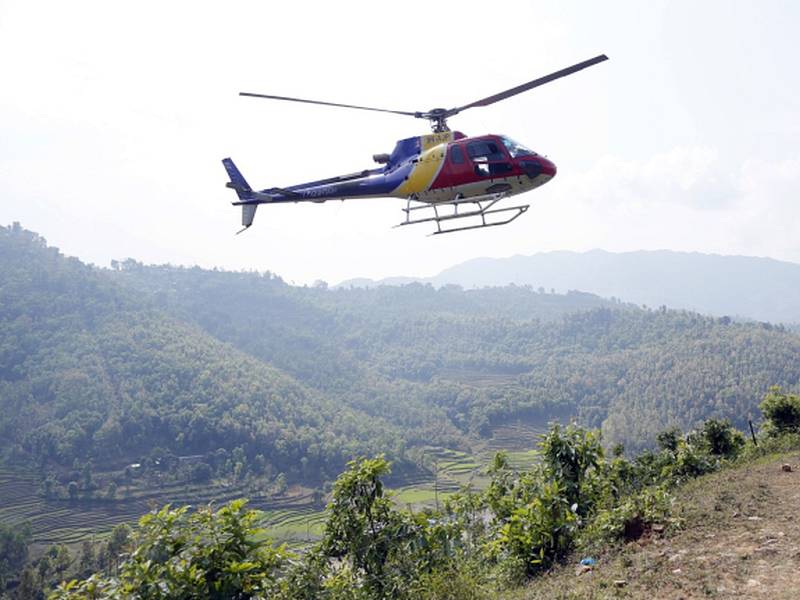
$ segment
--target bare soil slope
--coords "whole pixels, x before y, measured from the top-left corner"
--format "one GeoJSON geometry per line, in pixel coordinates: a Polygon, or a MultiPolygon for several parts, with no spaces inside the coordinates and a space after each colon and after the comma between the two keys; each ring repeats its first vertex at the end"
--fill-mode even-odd
{"type": "Polygon", "coordinates": [[[523,600],[544,598],[581,599],[627,598],[666,599],[715,598],[768,598],[772,600],[800,598],[800,454],[792,453],[721,472],[690,483],[679,491],[675,514],[682,520],[681,528],[662,536],[646,537],[597,558],[594,570],[581,572],[577,565],[566,565],[535,581],[522,593],[508,597],[523,600]],[[791,466],[791,472],[782,470],[785,463],[791,466]]]}

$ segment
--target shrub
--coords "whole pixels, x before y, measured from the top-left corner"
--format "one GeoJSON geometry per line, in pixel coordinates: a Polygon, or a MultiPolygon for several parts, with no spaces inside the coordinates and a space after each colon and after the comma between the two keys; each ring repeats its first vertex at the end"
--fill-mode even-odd
{"type": "Polygon", "coordinates": [[[800,432],[800,394],[784,393],[779,386],[772,386],[759,406],[767,421],[766,430],[767,435],[779,435],[791,432],[800,432]]]}
{"type": "Polygon", "coordinates": [[[665,523],[669,521],[674,498],[662,487],[651,487],[629,497],[619,505],[612,508],[600,511],[586,528],[581,537],[581,545],[587,547],[620,540],[631,541],[639,538],[656,523],[665,523]]]}
{"type": "Polygon", "coordinates": [[[196,483],[203,483],[207,482],[212,478],[213,471],[212,467],[206,463],[202,462],[195,465],[192,469],[191,476],[191,480],[196,483]]]}
{"type": "Polygon", "coordinates": [[[547,471],[547,475],[560,484],[569,505],[575,504],[580,515],[587,515],[596,499],[585,493],[584,486],[592,471],[596,470],[603,460],[603,450],[599,431],[585,429],[572,424],[562,429],[559,424],[554,424],[540,442],[540,449],[547,471]]]}
{"type": "Polygon", "coordinates": [[[288,555],[282,548],[274,549],[270,540],[263,538],[254,526],[258,515],[253,511],[245,510],[245,501],[236,500],[214,512],[208,507],[190,513],[187,507],[172,510],[169,506],[141,517],[131,553],[120,565],[118,577],[105,578],[95,575],[82,582],[72,581],[62,584],[51,597],[55,600],[109,597],[176,598],[244,598],[269,596],[276,588],[277,573],[288,555]]]}
{"type": "Polygon", "coordinates": [[[468,564],[461,563],[447,568],[434,570],[422,576],[409,596],[417,600],[484,600],[489,594],[482,584],[482,577],[479,569],[474,569],[468,564]]]}
{"type": "Polygon", "coordinates": [[[663,466],[661,474],[662,480],[677,483],[715,471],[719,466],[719,461],[713,457],[703,448],[689,442],[680,441],[676,453],[662,453],[662,458],[666,455],[673,458],[663,466]]]}
{"type": "Polygon", "coordinates": [[[743,434],[734,428],[728,420],[709,419],[703,423],[703,427],[700,433],[704,444],[710,454],[727,458],[736,458],[741,451],[745,444],[745,439],[743,434]]]}
{"type": "Polygon", "coordinates": [[[403,560],[410,557],[404,551],[418,532],[407,516],[396,510],[390,498],[385,495],[381,476],[389,473],[389,463],[382,457],[350,461],[347,471],[340,475],[335,484],[322,544],[322,549],[327,556],[341,559],[354,586],[363,590],[368,597],[393,597],[408,576],[403,560]]]}
{"type": "Polygon", "coordinates": [[[679,428],[674,427],[659,433],[656,437],[657,444],[660,449],[672,452],[677,451],[678,445],[682,438],[683,434],[679,428]]]}
{"type": "Polygon", "coordinates": [[[575,505],[569,504],[564,487],[555,481],[543,484],[540,494],[525,505],[517,507],[512,513],[508,521],[500,527],[497,538],[490,544],[490,552],[502,560],[515,559],[523,564],[526,575],[531,575],[550,566],[553,562],[567,553],[572,546],[573,538],[578,526],[578,518],[575,505]]]}

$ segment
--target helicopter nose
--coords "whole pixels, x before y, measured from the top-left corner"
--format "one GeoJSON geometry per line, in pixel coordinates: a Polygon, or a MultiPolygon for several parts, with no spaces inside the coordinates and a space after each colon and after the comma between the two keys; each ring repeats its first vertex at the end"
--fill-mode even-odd
{"type": "Polygon", "coordinates": [[[541,166],[542,173],[548,175],[552,178],[556,175],[557,171],[556,165],[551,161],[543,157],[539,157],[539,161],[541,166]]]}

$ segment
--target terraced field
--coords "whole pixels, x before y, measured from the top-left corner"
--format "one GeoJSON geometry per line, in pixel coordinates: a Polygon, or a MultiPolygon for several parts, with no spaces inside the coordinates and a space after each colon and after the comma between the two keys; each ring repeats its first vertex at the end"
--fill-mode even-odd
{"type": "MultiPolygon", "coordinates": [[[[313,503],[311,490],[297,486],[292,486],[284,497],[265,497],[248,488],[220,482],[212,486],[188,485],[183,483],[165,484],[155,488],[134,488],[119,493],[117,501],[86,501],[46,500],[38,495],[38,484],[34,477],[23,471],[0,469],[0,521],[10,523],[30,521],[34,534],[34,551],[60,543],[75,545],[92,537],[101,538],[120,523],[135,523],[138,518],[153,508],[168,503],[175,505],[213,503],[217,505],[239,497],[251,497],[249,506],[261,510],[266,534],[277,542],[298,548],[320,537],[324,523],[324,512],[313,503]]],[[[517,422],[495,428],[492,437],[470,453],[447,448],[429,447],[425,449],[425,462],[438,473],[421,473],[398,482],[391,490],[397,503],[412,509],[433,506],[466,485],[480,490],[489,482],[484,471],[496,451],[506,450],[513,468],[526,469],[537,460],[533,449],[540,435],[546,431],[546,424],[517,422]]]]}
{"type": "Polygon", "coordinates": [[[38,486],[35,479],[23,472],[2,469],[0,473],[0,521],[11,523],[28,521],[32,524],[34,549],[57,543],[77,544],[93,535],[106,533],[119,523],[132,522],[149,510],[147,502],[139,500],[123,501],[112,503],[83,503],[79,505],[66,501],[46,501],[38,495],[38,486]]]}
{"type": "MultiPolygon", "coordinates": [[[[5,469],[0,471],[0,521],[10,523],[29,521],[32,527],[34,551],[56,544],[76,545],[87,539],[104,537],[119,523],[135,523],[139,517],[155,507],[159,507],[167,503],[178,505],[191,504],[196,505],[212,503],[218,505],[236,498],[250,495],[240,486],[202,486],[179,484],[165,485],[153,490],[136,490],[128,497],[123,497],[114,502],[100,501],[88,501],[46,500],[38,495],[38,485],[33,477],[23,472],[5,469]]],[[[288,496],[276,498],[255,498],[250,501],[249,506],[265,511],[269,527],[274,523],[277,533],[283,532],[281,519],[268,517],[273,514],[284,514],[288,517],[318,513],[311,508],[311,493],[303,488],[293,488],[288,496]]]]}
{"type": "Polygon", "coordinates": [[[502,373],[488,373],[484,371],[477,371],[466,369],[443,369],[436,374],[439,378],[467,385],[478,387],[494,387],[513,385],[518,382],[519,376],[514,374],[502,373]]]}
{"type": "Polygon", "coordinates": [[[532,422],[520,420],[495,427],[492,431],[492,435],[485,444],[485,450],[493,453],[504,449],[509,452],[528,451],[535,448],[542,435],[547,432],[549,421],[536,421],[532,422]]]}
{"type": "Polygon", "coordinates": [[[434,477],[433,473],[418,475],[392,490],[398,503],[411,508],[418,508],[435,505],[437,497],[440,502],[463,486],[469,485],[474,489],[482,489],[490,482],[486,472],[486,467],[492,460],[496,452],[503,450],[507,452],[511,466],[518,470],[530,468],[538,459],[534,449],[542,434],[547,431],[547,423],[529,423],[519,421],[494,428],[490,439],[476,447],[473,453],[438,447],[429,447],[425,449],[426,463],[432,471],[436,468],[438,476],[434,477]]]}
{"type": "Polygon", "coordinates": [[[262,527],[266,530],[264,534],[277,543],[285,543],[292,548],[301,547],[317,540],[322,536],[325,520],[325,514],[323,510],[309,505],[292,508],[263,510],[263,516],[262,527]]]}

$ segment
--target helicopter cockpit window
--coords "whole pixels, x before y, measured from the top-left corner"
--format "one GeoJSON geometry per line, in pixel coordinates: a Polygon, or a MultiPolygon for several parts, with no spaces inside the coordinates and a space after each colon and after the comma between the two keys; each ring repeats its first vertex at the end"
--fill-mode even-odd
{"type": "Polygon", "coordinates": [[[467,152],[474,165],[475,174],[482,177],[495,177],[505,175],[513,170],[512,166],[499,144],[493,140],[480,140],[468,144],[467,148],[467,152]]]}
{"type": "Polygon", "coordinates": [[[454,164],[464,164],[464,159],[463,152],[460,146],[453,146],[450,151],[450,162],[454,164]]]}
{"type": "Polygon", "coordinates": [[[522,156],[536,156],[536,153],[515,141],[507,137],[503,137],[502,140],[511,157],[516,158],[522,156]]]}
{"type": "Polygon", "coordinates": [[[494,140],[482,140],[470,143],[467,147],[467,151],[470,158],[475,162],[503,161],[507,158],[494,140]]]}

